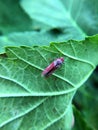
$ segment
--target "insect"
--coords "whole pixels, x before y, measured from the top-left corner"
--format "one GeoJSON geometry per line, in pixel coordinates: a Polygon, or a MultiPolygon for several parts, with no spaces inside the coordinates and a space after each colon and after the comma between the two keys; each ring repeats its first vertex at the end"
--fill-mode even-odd
{"type": "Polygon", "coordinates": [[[48,77],[50,75],[58,68],[59,68],[64,61],[64,59],[65,58],[62,57],[58,58],[52,62],[49,66],[44,69],[42,73],[42,76],[48,77]]]}

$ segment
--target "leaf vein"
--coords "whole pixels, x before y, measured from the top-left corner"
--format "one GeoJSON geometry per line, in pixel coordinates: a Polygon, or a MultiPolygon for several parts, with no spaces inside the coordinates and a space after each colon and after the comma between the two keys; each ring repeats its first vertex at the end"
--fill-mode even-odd
{"type": "Polygon", "coordinates": [[[17,84],[23,88],[24,89],[26,89],[24,90],[28,92],[31,93],[30,90],[29,90],[25,88],[24,87],[22,84],[17,81],[13,79],[11,79],[7,77],[0,75],[0,78],[8,80],[13,82],[17,84]]]}
{"type": "MultiPolygon", "coordinates": [[[[30,65],[42,71],[43,69],[33,64],[32,64],[19,56],[15,53],[14,54],[13,50],[9,49],[13,54],[21,60],[30,65]]],[[[67,79],[55,74],[52,74],[55,76],[66,82],[73,87],[76,87],[68,80],[67,79]]]]}
{"type": "Polygon", "coordinates": [[[72,60],[76,60],[80,62],[86,63],[92,66],[93,69],[95,69],[95,67],[91,62],[81,59],[78,58],[70,55],[64,52],[55,45],[53,46],[62,54],[68,57],[69,58],[74,59],[72,60]]]}

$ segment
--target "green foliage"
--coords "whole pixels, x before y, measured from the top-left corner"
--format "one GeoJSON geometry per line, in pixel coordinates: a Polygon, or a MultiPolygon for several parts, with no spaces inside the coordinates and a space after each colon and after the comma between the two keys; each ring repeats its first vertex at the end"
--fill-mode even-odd
{"type": "Polygon", "coordinates": [[[85,1],[87,0],[74,0],[76,1],[68,0],[32,0],[26,1],[28,0],[21,0],[21,5],[25,11],[30,17],[31,18],[37,20],[38,22],[42,22],[44,24],[48,26],[48,28],[54,28],[58,27],[59,28],[63,28],[65,31],[67,36],[64,37],[77,38],[77,34],[78,35],[78,39],[84,37],[88,35],[92,35],[98,33],[98,4],[97,0],[85,1]]]}
{"type": "MultiPolygon", "coordinates": [[[[1,118],[1,126],[5,126],[2,129],[8,128],[13,126],[14,125],[13,120],[14,119],[15,124],[18,120],[15,122],[15,118],[16,119],[21,116],[22,123],[23,122],[21,126],[19,124],[20,129],[27,129],[28,125],[24,122],[28,122],[28,123],[32,129],[44,129],[48,127],[52,124],[60,119],[64,116],[65,116],[67,112],[74,94],[76,92],[77,88],[81,86],[89,76],[92,72],[98,63],[98,59],[97,58],[93,58],[91,57],[96,57],[98,52],[98,46],[97,42],[98,36],[93,36],[95,37],[87,38],[83,41],[78,42],[76,41],[71,41],[73,40],[63,43],[53,43],[48,47],[23,47],[25,46],[19,47],[6,47],[6,59],[1,56],[0,63],[0,83],[1,89],[0,93],[1,97],[4,97],[3,100],[1,98],[1,104],[2,104],[1,108],[2,112],[1,113],[1,117],[5,112],[5,114],[4,118],[1,118]],[[53,61],[53,58],[60,57],[60,56],[64,57],[65,61],[61,68],[48,78],[42,77],[41,74],[42,70],[51,62],[49,61],[53,61]],[[29,96],[33,98],[37,96],[39,100],[37,101],[36,99],[36,104],[41,104],[39,105],[35,105],[31,99],[24,107],[24,105],[29,96]],[[7,109],[5,106],[6,103],[9,104],[7,109]],[[40,96],[45,96],[44,100],[43,102],[43,97],[41,98],[40,96]],[[16,103],[19,103],[16,101],[20,101],[20,106],[16,103]],[[24,98],[20,97],[24,95],[24,98]],[[76,50],[81,50],[81,52],[76,50]],[[29,123],[32,121],[34,123],[29,123]],[[11,97],[12,98],[7,98],[7,97],[11,97]],[[28,113],[26,112],[29,111],[28,113]],[[39,117],[40,114],[40,119],[39,117]],[[8,123],[7,125],[5,124],[8,123]]],[[[19,122],[18,123],[20,122],[20,118],[19,118],[19,122]]],[[[68,118],[67,120],[67,124],[68,122],[68,118]]],[[[66,130],[66,126],[65,124],[65,128],[66,130]]]]}
{"type": "Polygon", "coordinates": [[[98,82],[98,74],[94,74],[94,78],[91,78],[86,82],[90,75],[91,75],[98,64],[98,8],[98,4],[97,0],[86,1],[78,0],[73,1],[71,0],[27,0],[1,0],[0,3],[0,130],[72,130],[72,126],[74,130],[97,130],[98,126],[96,123],[98,114],[97,110],[98,106],[96,103],[98,99],[97,92],[94,87],[95,83],[95,78],[98,82]],[[47,78],[41,75],[43,70],[53,61],[60,57],[64,57],[64,63],[51,75],[47,78]],[[75,95],[74,101],[75,109],[72,108],[72,100],[75,95]],[[88,91],[83,87],[78,90],[82,85],[88,87],[88,91]],[[77,107],[77,104],[82,107],[82,109],[77,107]],[[77,95],[75,94],[78,89],[77,95]],[[93,105],[91,105],[93,101],[93,105]]]}
{"type": "Polygon", "coordinates": [[[93,130],[89,125],[88,126],[86,122],[79,111],[75,108],[74,109],[75,121],[75,125],[73,129],[74,130],[78,130],[76,129],[81,130],[93,130]]]}
{"type": "MultiPolygon", "coordinates": [[[[79,116],[81,116],[84,121],[85,119],[85,124],[84,126],[85,128],[87,124],[91,129],[92,127],[92,130],[97,130],[98,128],[98,117],[97,119],[98,115],[98,91],[97,93],[98,85],[98,79],[97,68],[87,81],[85,85],[86,86],[81,87],[76,94],[74,100],[74,104],[78,104],[76,105],[79,110],[81,113],[81,115],[79,116]],[[80,100],[81,98],[81,102],[80,100]]],[[[81,121],[78,121],[79,120],[77,116],[77,113],[76,115],[75,113],[76,117],[78,128],[80,130],[79,123],[80,125],[81,127],[81,121]]],[[[76,125],[75,127],[77,128],[76,125]]]]}
{"type": "Polygon", "coordinates": [[[30,19],[23,11],[20,7],[19,2],[18,4],[18,0],[13,0],[15,1],[11,0],[0,0],[0,30],[1,34],[3,34],[16,31],[17,33],[17,31],[21,31],[32,30],[31,28],[33,27],[31,25],[32,21],[30,19]]]}

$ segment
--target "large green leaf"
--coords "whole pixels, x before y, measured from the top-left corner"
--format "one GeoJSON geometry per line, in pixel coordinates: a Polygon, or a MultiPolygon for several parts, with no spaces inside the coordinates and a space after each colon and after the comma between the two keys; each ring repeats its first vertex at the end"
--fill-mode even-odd
{"type": "Polygon", "coordinates": [[[51,28],[56,28],[56,27],[65,29],[65,34],[66,32],[65,39],[68,35],[70,38],[70,39],[79,37],[81,38],[86,36],[89,35],[97,34],[98,32],[98,1],[96,0],[89,0],[91,1],[83,0],[46,0],[28,0],[30,1],[25,0],[21,0],[21,5],[25,11],[30,17],[31,18],[43,23],[51,28]]]}
{"type": "MultiPolygon", "coordinates": [[[[92,72],[98,63],[98,57],[97,59],[98,51],[98,35],[91,37],[87,38],[83,41],[75,41],[71,40],[67,42],[57,43],[53,43],[48,47],[44,46],[40,47],[36,46],[30,47],[23,46],[19,47],[6,47],[6,57],[0,56],[0,98],[0,111],[1,109],[0,118],[0,124],[1,130],[23,129],[25,130],[29,129],[38,130],[51,129],[55,127],[57,130],[59,122],[63,123],[63,130],[71,128],[72,121],[71,116],[69,116],[71,108],[71,102],[74,95],[77,89],[85,82],[92,72]],[[41,76],[42,70],[52,61],[56,58],[61,56],[65,59],[63,64],[54,74],[47,78],[41,76]],[[68,127],[66,124],[64,126],[64,120],[67,120],[68,127]]],[[[62,126],[59,124],[59,130],[62,126]]]]}

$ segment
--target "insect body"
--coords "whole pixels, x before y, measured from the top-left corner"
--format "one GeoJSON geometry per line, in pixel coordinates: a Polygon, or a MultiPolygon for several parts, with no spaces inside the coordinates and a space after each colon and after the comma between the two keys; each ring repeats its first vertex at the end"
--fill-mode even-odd
{"type": "Polygon", "coordinates": [[[46,68],[44,70],[42,73],[42,76],[48,77],[50,75],[58,68],[59,68],[64,61],[64,58],[62,57],[60,58],[59,58],[55,60],[46,68]]]}

